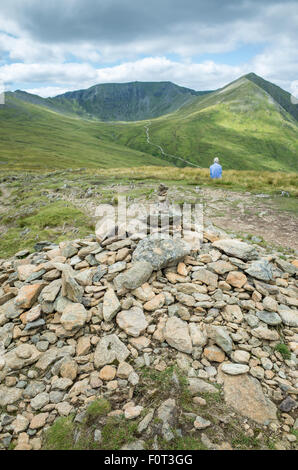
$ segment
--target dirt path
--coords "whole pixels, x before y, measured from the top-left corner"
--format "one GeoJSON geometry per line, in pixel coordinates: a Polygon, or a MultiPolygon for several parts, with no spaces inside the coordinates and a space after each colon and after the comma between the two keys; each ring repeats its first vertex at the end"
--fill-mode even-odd
{"type": "Polygon", "coordinates": [[[200,166],[193,164],[193,163],[186,160],[181,157],[175,155],[169,154],[165,152],[161,145],[153,143],[151,140],[150,135],[150,129],[151,121],[150,121],[147,123],[149,124],[144,126],[146,134],[147,143],[156,147],[161,151],[162,155],[162,156],[166,156],[176,159],[174,160],[178,160],[182,161],[188,165],[193,166],[191,167],[201,168],[200,166]]]}
{"type": "Polygon", "coordinates": [[[293,212],[280,209],[279,205],[281,197],[277,197],[262,198],[251,194],[217,190],[206,188],[204,191],[205,215],[209,217],[215,225],[225,230],[262,237],[266,242],[277,245],[294,249],[298,249],[297,233],[298,229],[298,215],[293,212]]]}

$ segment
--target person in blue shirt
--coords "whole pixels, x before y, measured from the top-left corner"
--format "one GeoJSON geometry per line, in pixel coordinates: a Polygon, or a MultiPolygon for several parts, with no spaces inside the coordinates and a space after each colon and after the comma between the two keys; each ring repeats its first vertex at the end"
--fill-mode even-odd
{"type": "Polygon", "coordinates": [[[213,166],[212,164],[210,167],[210,177],[213,179],[218,179],[222,178],[222,167],[219,163],[219,159],[216,157],[214,160],[213,166]]]}

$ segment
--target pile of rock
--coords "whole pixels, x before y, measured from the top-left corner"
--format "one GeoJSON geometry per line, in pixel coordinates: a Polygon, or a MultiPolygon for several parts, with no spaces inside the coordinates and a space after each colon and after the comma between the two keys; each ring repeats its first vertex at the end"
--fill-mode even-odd
{"type": "MultiPolygon", "coordinates": [[[[296,423],[291,413],[296,409],[298,332],[297,260],[285,261],[276,256],[265,256],[261,248],[233,239],[220,239],[213,233],[204,233],[204,243],[195,250],[182,240],[166,237],[148,236],[140,240],[116,236],[99,240],[95,237],[52,245],[46,242],[37,244],[34,253],[24,250],[8,260],[0,260],[0,411],[0,447],[7,448],[14,442],[17,449],[40,449],[42,442],[42,431],[54,422],[57,417],[75,413],[77,417],[98,396],[109,396],[114,404],[113,414],[124,414],[126,419],[136,419],[143,409],[134,399],[134,389],[139,383],[142,366],[149,366],[161,372],[173,361],[188,374],[190,392],[198,401],[200,393],[217,391],[213,384],[222,384],[225,401],[241,414],[260,424],[282,429],[291,442],[296,437],[288,431],[296,423]],[[291,353],[286,358],[275,347],[282,342],[291,353]],[[282,413],[282,422],[278,421],[277,405],[282,413]],[[118,396],[124,404],[119,407],[118,396]]],[[[140,425],[140,432],[147,427],[155,414],[161,421],[164,439],[172,440],[170,421],[176,403],[170,398],[156,410],[150,410],[140,425]]],[[[194,420],[194,429],[203,429],[209,426],[209,422],[198,416],[194,420]]]]}

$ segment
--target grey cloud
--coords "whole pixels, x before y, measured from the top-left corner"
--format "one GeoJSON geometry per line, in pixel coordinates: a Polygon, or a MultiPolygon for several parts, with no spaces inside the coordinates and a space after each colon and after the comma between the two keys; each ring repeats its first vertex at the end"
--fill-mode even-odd
{"type": "Polygon", "coordinates": [[[114,44],[122,41],[127,42],[176,34],[180,35],[187,34],[188,25],[197,25],[199,35],[200,26],[212,28],[224,24],[232,25],[236,21],[244,19],[248,21],[253,20],[266,7],[285,3],[280,0],[249,0],[208,0],[153,0],[145,2],[140,0],[54,0],[50,2],[43,2],[39,0],[10,0],[0,11],[18,22],[19,26],[35,39],[48,43],[70,42],[80,40],[114,44]]]}

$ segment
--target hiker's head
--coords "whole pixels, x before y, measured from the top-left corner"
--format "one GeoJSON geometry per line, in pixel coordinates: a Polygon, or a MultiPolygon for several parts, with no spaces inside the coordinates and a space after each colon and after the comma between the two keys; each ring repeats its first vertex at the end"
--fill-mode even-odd
{"type": "Polygon", "coordinates": [[[219,160],[216,156],[214,159],[214,163],[219,163],[219,160]]]}

